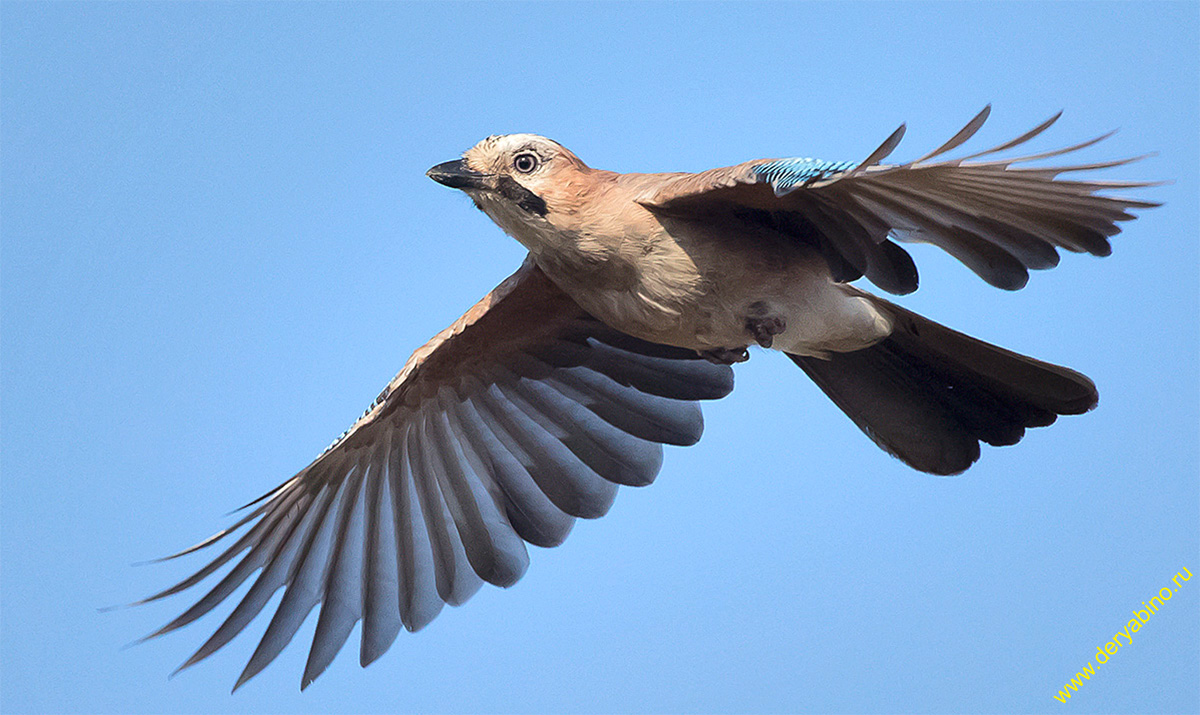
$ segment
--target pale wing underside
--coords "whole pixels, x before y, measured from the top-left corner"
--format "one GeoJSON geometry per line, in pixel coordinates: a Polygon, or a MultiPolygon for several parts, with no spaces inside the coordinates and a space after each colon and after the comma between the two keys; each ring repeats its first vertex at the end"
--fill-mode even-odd
{"type": "Polygon", "coordinates": [[[904,132],[903,125],[862,163],[837,163],[808,159],[757,160],[695,174],[677,175],[639,201],[652,210],[675,215],[732,213],[740,219],[769,227],[815,246],[825,256],[837,281],[849,281],[865,276],[886,291],[903,294],[917,289],[917,272],[910,256],[888,237],[934,244],[947,251],[992,285],[1011,290],[1025,286],[1029,269],[1045,269],[1058,265],[1058,249],[1104,256],[1111,252],[1110,237],[1121,231],[1117,223],[1135,218],[1127,210],[1157,206],[1151,202],[1097,194],[1102,191],[1152,186],[1153,182],[1115,182],[1058,179],[1059,175],[1125,165],[1137,159],[1043,167],[1024,164],[1067,154],[1095,144],[1107,135],[1063,149],[1009,159],[975,161],[1016,147],[1036,137],[1057,120],[1058,114],[1012,141],[957,159],[930,162],[969,140],[987,119],[989,106],[938,149],[908,164],[880,165],[897,146],[904,132]]]}
{"type": "Polygon", "coordinates": [[[148,638],[176,630],[209,612],[253,576],[251,586],[226,619],[181,669],[206,658],[243,630],[281,587],[285,591],[265,634],[234,689],[263,669],[290,641],[314,606],[322,606],[301,687],[306,686],[328,666],[358,621],[363,621],[360,660],[365,666],[386,651],[402,627],[414,631],[428,624],[446,604],[463,604],[485,581],[505,588],[519,580],[528,564],[525,542],[550,548],[564,541],[576,517],[595,518],[607,513],[619,485],[649,485],[661,467],[662,444],[689,445],[699,440],[703,425],[697,400],[720,398],[732,389],[732,370],[704,361],[689,351],[648,343],[609,329],[584,312],[529,262],[447,330],[419,349],[361,419],[308,467],[251,505],[249,513],[233,526],[169,559],[210,546],[246,527],[227,549],[189,578],[145,600],[154,600],[189,589],[231,562],[233,567],[190,608],[148,638]]]}

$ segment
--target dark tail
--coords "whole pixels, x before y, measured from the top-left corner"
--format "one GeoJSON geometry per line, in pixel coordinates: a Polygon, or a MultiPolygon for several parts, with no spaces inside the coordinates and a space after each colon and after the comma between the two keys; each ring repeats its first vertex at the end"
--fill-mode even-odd
{"type": "Polygon", "coordinates": [[[1050,425],[1061,414],[1082,414],[1097,405],[1098,394],[1092,381],[1076,371],[1030,358],[972,338],[876,297],[862,294],[894,319],[894,333],[874,346],[853,352],[832,354],[829,359],[788,355],[879,446],[917,470],[943,475],[961,473],[980,457],[980,441],[996,446],[1017,444],[1026,428],[1050,425]]]}

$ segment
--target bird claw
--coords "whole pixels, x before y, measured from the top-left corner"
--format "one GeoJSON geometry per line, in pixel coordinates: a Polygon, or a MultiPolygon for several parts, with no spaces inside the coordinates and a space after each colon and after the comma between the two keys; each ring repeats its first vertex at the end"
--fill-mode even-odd
{"type": "Polygon", "coordinates": [[[741,348],[717,348],[701,351],[697,351],[699,355],[710,362],[720,365],[731,365],[735,363],[745,362],[750,358],[746,347],[741,348]]]}
{"type": "Polygon", "coordinates": [[[783,318],[775,316],[765,317],[748,317],[745,322],[746,329],[751,333],[757,343],[764,348],[771,348],[773,344],[773,337],[785,331],[786,324],[783,318]]]}

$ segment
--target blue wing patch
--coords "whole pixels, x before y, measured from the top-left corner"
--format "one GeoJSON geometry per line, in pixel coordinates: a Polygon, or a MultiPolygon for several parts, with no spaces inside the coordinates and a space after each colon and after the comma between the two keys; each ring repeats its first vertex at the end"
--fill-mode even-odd
{"type": "Polygon", "coordinates": [[[789,158],[772,161],[753,167],[754,175],[758,180],[771,183],[778,196],[818,180],[824,179],[839,173],[851,170],[858,166],[859,162],[837,162],[808,158],[789,158]]]}

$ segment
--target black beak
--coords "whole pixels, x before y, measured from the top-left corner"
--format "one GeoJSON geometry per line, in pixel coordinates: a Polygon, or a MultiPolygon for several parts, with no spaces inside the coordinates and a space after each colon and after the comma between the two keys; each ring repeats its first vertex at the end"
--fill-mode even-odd
{"type": "Polygon", "coordinates": [[[468,168],[463,160],[455,160],[436,165],[427,171],[427,176],[435,181],[448,187],[459,189],[481,189],[488,188],[487,180],[490,175],[474,171],[468,168]]]}

